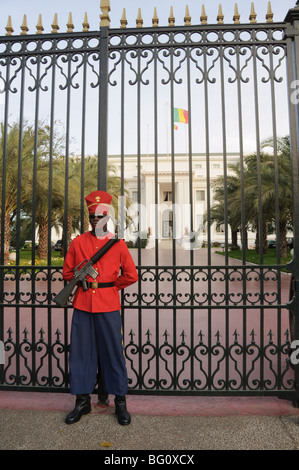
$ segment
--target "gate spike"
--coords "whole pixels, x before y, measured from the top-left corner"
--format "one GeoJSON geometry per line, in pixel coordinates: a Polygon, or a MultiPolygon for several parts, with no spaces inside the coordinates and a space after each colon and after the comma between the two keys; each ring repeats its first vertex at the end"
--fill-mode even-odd
{"type": "Polygon", "coordinates": [[[12,339],[13,331],[10,326],[7,331],[8,335],[8,339],[11,340],[12,339]]]}
{"type": "Polygon", "coordinates": [[[152,20],[152,26],[154,27],[159,25],[159,20],[157,14],[157,10],[155,6],[154,8],[154,14],[152,20]]]}
{"type": "Polygon", "coordinates": [[[248,335],[251,336],[251,342],[254,343],[255,343],[254,339],[255,335],[254,329],[252,329],[251,333],[248,335]]]}
{"type": "Polygon", "coordinates": [[[206,6],[202,5],[202,10],[200,19],[201,23],[201,24],[206,25],[207,23],[207,16],[205,11],[205,7],[206,6]]]}
{"type": "Polygon", "coordinates": [[[169,25],[170,26],[175,26],[175,18],[173,12],[173,8],[171,5],[170,14],[170,15],[168,19],[169,25]]]}
{"type": "Polygon", "coordinates": [[[24,337],[24,341],[27,342],[28,342],[28,333],[29,333],[26,327],[25,328],[23,332],[24,337]]]}
{"type": "Polygon", "coordinates": [[[240,15],[238,10],[238,6],[236,2],[235,7],[233,19],[234,23],[236,24],[240,24],[240,15]]]}
{"type": "Polygon", "coordinates": [[[38,21],[36,26],[37,32],[36,30],[36,34],[42,34],[42,32],[44,29],[43,25],[42,24],[42,16],[43,15],[39,14],[38,21]]]}
{"type": "Polygon", "coordinates": [[[41,326],[40,332],[39,330],[40,337],[40,341],[44,341],[44,336],[45,332],[41,326]]]}
{"type": "Polygon", "coordinates": [[[51,33],[53,34],[57,33],[60,28],[59,29],[58,22],[58,17],[57,13],[55,13],[52,25],[51,24],[52,28],[52,29],[51,33]]]}
{"type": "Polygon", "coordinates": [[[189,8],[187,4],[186,6],[185,13],[184,22],[185,20],[185,26],[191,26],[191,17],[189,12],[189,8]]]}
{"type": "Polygon", "coordinates": [[[136,21],[136,27],[137,27],[141,28],[143,24],[143,20],[141,14],[141,8],[138,8],[138,13],[136,21]]]}
{"type": "Polygon", "coordinates": [[[220,3],[219,8],[217,19],[218,24],[224,24],[223,20],[224,18],[224,16],[222,10],[222,6],[220,3]]]}
{"type": "Polygon", "coordinates": [[[72,18],[72,14],[73,13],[69,12],[68,22],[66,26],[67,26],[68,30],[67,28],[67,32],[73,32],[74,26],[72,18]]]}
{"type": "Polygon", "coordinates": [[[147,343],[150,343],[150,337],[152,334],[149,329],[148,329],[146,333],[145,334],[147,337],[147,343]]]}
{"type": "Polygon", "coordinates": [[[56,337],[56,343],[60,343],[61,342],[60,339],[61,333],[59,329],[57,329],[55,333],[56,337]]]}
{"type": "Polygon", "coordinates": [[[83,23],[82,24],[83,28],[83,32],[87,32],[88,31],[90,26],[88,20],[87,16],[87,12],[85,12],[84,17],[83,23]]]}
{"type": "Polygon", "coordinates": [[[200,345],[202,343],[203,337],[204,336],[206,335],[204,335],[202,330],[201,329],[198,335],[200,339],[200,345]]]}
{"type": "Polygon", "coordinates": [[[26,35],[29,30],[27,22],[27,18],[26,14],[24,14],[23,21],[21,27],[21,35],[26,35]]]}
{"type": "Polygon", "coordinates": [[[7,36],[11,36],[14,31],[12,26],[12,22],[10,14],[8,17],[8,20],[6,28],[5,28],[7,32],[6,35],[7,36]]]}
{"type": "Polygon", "coordinates": [[[131,329],[129,333],[130,339],[131,337],[130,341],[131,345],[133,342],[133,338],[135,335],[135,334],[132,329],[131,329]]]}
{"type": "Polygon", "coordinates": [[[166,329],[162,336],[164,336],[165,337],[164,344],[168,344],[168,340],[167,339],[169,335],[168,331],[166,329]]]}
{"type": "Polygon", "coordinates": [[[251,12],[249,18],[249,19],[251,23],[255,23],[257,22],[256,19],[257,15],[255,11],[254,4],[252,1],[251,6],[251,12]]]}
{"type": "Polygon", "coordinates": [[[123,29],[126,28],[126,27],[128,23],[128,22],[126,18],[126,10],[124,7],[123,10],[122,17],[120,21],[121,25],[121,29],[122,27],[123,29]]]}
{"type": "Polygon", "coordinates": [[[267,23],[272,23],[273,21],[273,16],[274,16],[272,11],[271,2],[270,0],[268,3],[268,6],[266,16],[267,23]]]}

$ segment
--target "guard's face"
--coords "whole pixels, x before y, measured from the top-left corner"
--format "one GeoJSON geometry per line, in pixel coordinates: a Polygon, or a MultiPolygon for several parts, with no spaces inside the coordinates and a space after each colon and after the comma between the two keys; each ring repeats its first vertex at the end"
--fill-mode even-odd
{"type": "Polygon", "coordinates": [[[97,236],[100,236],[106,233],[107,229],[107,223],[109,219],[109,217],[108,216],[101,213],[94,213],[89,215],[89,220],[93,230],[94,230],[97,236]]]}

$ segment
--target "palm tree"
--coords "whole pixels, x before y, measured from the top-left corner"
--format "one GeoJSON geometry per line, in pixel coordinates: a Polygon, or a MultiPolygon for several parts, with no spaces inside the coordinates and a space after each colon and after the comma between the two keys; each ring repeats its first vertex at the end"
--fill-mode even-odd
{"type": "MultiPolygon", "coordinates": [[[[2,171],[4,162],[4,151],[6,156],[5,193],[5,201],[1,201],[1,215],[4,219],[4,234],[1,235],[4,237],[4,262],[7,263],[9,259],[9,253],[11,226],[12,221],[16,215],[18,196],[22,208],[31,190],[33,158],[35,147],[35,136],[34,127],[25,123],[21,133],[20,131],[19,124],[15,123],[9,126],[7,133],[7,140],[6,149],[4,149],[4,136],[5,134],[3,122],[0,127],[0,165],[2,171]]],[[[47,140],[47,134],[42,127],[37,135],[37,152],[39,157],[45,155],[45,148],[47,140]]],[[[0,189],[2,194],[2,188],[4,181],[1,181],[0,189]]]]}
{"type": "MultiPolygon", "coordinates": [[[[211,207],[210,214],[210,218],[211,222],[216,222],[216,226],[226,225],[226,222],[230,226],[232,234],[231,238],[233,247],[237,247],[237,234],[241,224],[241,217],[240,212],[241,208],[235,203],[236,198],[235,195],[239,188],[240,184],[240,180],[237,174],[238,172],[238,167],[234,165],[229,165],[229,168],[235,172],[235,175],[232,174],[227,176],[226,179],[222,175],[218,177],[212,182],[213,194],[214,200],[217,202],[211,207]],[[226,187],[226,197],[225,194],[225,185],[226,187]],[[226,203],[225,202],[225,197],[227,198],[226,203]]],[[[204,223],[207,221],[207,214],[205,214],[204,223]]]]}
{"type": "Polygon", "coordinates": [[[276,162],[275,157],[271,155],[266,165],[264,187],[264,192],[268,200],[268,205],[270,211],[272,208],[272,223],[276,226],[276,230],[279,234],[281,256],[284,257],[287,255],[287,227],[292,226],[293,216],[293,198],[291,180],[292,182],[291,169],[291,157],[290,142],[289,135],[278,139],[274,145],[273,139],[266,139],[262,144],[262,148],[270,147],[272,148],[276,147],[277,151],[276,162]],[[278,215],[275,209],[276,204],[278,208],[278,215]]]}

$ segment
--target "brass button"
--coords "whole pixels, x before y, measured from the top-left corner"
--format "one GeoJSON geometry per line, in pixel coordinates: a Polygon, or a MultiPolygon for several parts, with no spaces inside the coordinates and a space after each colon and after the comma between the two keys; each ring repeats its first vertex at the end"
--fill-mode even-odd
{"type": "Polygon", "coordinates": [[[95,291],[92,292],[95,293],[95,291]]]}

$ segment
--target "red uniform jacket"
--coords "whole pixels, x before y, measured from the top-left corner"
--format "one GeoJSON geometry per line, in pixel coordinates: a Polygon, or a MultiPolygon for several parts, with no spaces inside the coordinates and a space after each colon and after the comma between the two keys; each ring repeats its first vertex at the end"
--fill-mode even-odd
{"type": "MultiPolygon", "coordinates": [[[[73,301],[73,306],[78,309],[93,313],[96,312],[106,312],[120,310],[120,299],[118,291],[134,283],[138,280],[138,276],[134,262],[124,240],[121,240],[113,245],[110,249],[93,267],[98,271],[98,277],[94,280],[88,276],[87,282],[114,282],[114,287],[97,288],[95,289],[89,288],[85,293],[80,285],[78,288],[73,301]],[[123,271],[120,273],[120,266],[123,271]]],[[[63,278],[69,282],[74,276],[74,268],[79,265],[82,261],[90,259],[109,239],[113,237],[111,233],[105,238],[98,238],[90,233],[89,231],[73,239],[66,256],[63,268],[63,278]]]]}

